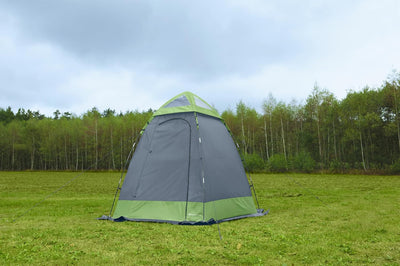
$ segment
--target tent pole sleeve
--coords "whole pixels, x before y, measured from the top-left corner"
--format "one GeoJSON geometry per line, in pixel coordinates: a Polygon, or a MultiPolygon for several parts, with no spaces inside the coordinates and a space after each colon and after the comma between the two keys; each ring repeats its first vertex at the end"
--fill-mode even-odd
{"type": "Polygon", "coordinates": [[[260,208],[258,200],[255,189],[252,178],[250,174],[250,173],[248,174],[250,179],[252,189],[256,200],[258,210],[259,208],[260,210],[260,208]]]}
{"type": "Polygon", "coordinates": [[[199,127],[198,116],[196,112],[194,112],[195,116],[196,123],[197,127],[197,132],[199,152],[201,165],[201,180],[202,188],[203,196],[202,194],[203,200],[202,198],[203,208],[203,221],[205,221],[205,192],[205,174],[204,169],[203,154],[201,142],[201,139],[199,127]]]}

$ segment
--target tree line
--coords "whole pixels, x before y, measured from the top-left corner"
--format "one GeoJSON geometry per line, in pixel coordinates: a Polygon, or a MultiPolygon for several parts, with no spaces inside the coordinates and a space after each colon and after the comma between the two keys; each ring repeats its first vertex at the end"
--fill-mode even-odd
{"type": "Polygon", "coordinates": [[[15,115],[10,108],[4,109],[0,108],[0,170],[80,170],[89,168],[95,170],[114,169],[123,169],[132,146],[139,135],[141,129],[154,112],[150,110],[143,112],[136,111],[116,114],[114,110],[107,109],[101,113],[97,108],[93,108],[80,116],[75,116],[68,112],[61,113],[57,110],[52,117],[46,117],[38,112],[26,111],[20,108],[15,115]]]}
{"type": "Polygon", "coordinates": [[[222,115],[242,149],[248,170],[267,170],[276,172],[291,171],[300,171],[309,172],[317,170],[328,170],[334,172],[347,172],[351,170],[388,172],[386,173],[400,173],[400,77],[399,73],[394,72],[392,76],[379,88],[372,88],[366,87],[359,92],[349,91],[344,99],[338,100],[332,93],[315,85],[311,93],[303,105],[295,102],[287,103],[276,100],[271,94],[263,103],[263,113],[257,113],[255,109],[247,106],[242,102],[236,105],[236,111],[228,110],[224,111],[222,115]]]}
{"type": "MultiPolygon", "coordinates": [[[[247,171],[270,171],[274,172],[295,171],[311,172],[323,170],[335,172],[362,171],[377,171],[391,173],[400,173],[400,74],[395,72],[378,88],[366,87],[360,91],[349,91],[344,99],[338,100],[331,92],[316,85],[304,103],[278,101],[270,94],[263,102],[262,113],[240,101],[234,110],[229,109],[222,112],[222,116],[230,130],[241,151],[247,171]]],[[[0,170],[79,170],[89,168],[95,170],[118,170],[123,168],[132,146],[140,134],[141,129],[152,115],[154,110],[142,111],[132,111],[117,114],[114,110],[108,109],[102,112],[94,108],[79,116],[66,112],[62,113],[57,110],[52,117],[47,117],[38,111],[20,109],[15,113],[9,108],[0,108],[0,170]]]]}

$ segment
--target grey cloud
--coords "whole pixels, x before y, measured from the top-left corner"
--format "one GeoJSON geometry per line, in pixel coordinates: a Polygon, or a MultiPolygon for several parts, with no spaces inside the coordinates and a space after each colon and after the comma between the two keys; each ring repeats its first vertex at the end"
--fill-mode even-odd
{"type": "Polygon", "coordinates": [[[145,5],[138,2],[133,5],[129,5],[127,1],[57,1],[40,0],[36,1],[8,1],[7,7],[18,17],[19,23],[23,30],[23,34],[34,41],[45,42],[50,42],[65,49],[67,52],[71,52],[81,56],[100,55],[105,53],[114,54],[121,50],[126,49],[126,46],[130,44],[136,45],[135,41],[140,35],[140,28],[149,10],[145,5]]]}
{"type": "Polygon", "coordinates": [[[316,80],[329,89],[340,89],[344,93],[349,84],[371,83],[367,80],[383,80],[399,57],[394,52],[399,42],[396,32],[399,21],[397,0],[386,1],[378,4],[373,1],[268,1],[259,0],[245,1],[198,1],[176,0],[167,1],[145,0],[141,1],[127,0],[0,0],[0,93],[0,108],[14,103],[16,107],[40,106],[48,110],[63,109],[79,113],[90,106],[108,106],[117,109],[121,106],[125,108],[147,105],[157,109],[159,103],[184,90],[191,90],[215,105],[221,112],[229,104],[233,109],[237,101],[241,99],[255,106],[270,92],[278,98],[284,99],[305,97],[316,80]],[[112,98],[113,94],[121,94],[126,96],[112,98]]]}
{"type": "Polygon", "coordinates": [[[228,2],[212,1],[193,2],[183,1],[59,1],[8,1],[6,6],[17,16],[24,35],[33,41],[48,42],[91,64],[120,64],[130,67],[148,68],[154,71],[187,75],[191,78],[209,78],[224,74],[240,73],[245,75],[255,71],[263,66],[295,56],[296,49],[289,48],[295,41],[291,28],[283,23],[278,26],[273,18],[252,13],[247,10],[232,6],[228,2]]]}

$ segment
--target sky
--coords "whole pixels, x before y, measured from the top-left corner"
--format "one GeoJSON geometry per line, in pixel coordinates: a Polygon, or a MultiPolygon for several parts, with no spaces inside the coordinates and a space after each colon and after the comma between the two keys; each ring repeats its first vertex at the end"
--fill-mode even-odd
{"type": "Polygon", "coordinates": [[[229,109],[235,110],[236,104],[240,101],[262,112],[262,103],[270,94],[279,101],[304,103],[315,85],[328,90],[339,99],[343,99],[349,91],[358,91],[367,86],[374,88],[381,86],[394,69],[400,71],[400,1],[396,0],[328,0],[324,1],[258,0],[212,0],[193,1],[181,0],[162,1],[150,0],[84,0],[0,0],[0,108],[11,106],[14,111],[24,108],[50,115],[56,110],[80,115],[94,107],[103,110],[109,108],[120,111],[157,109],[165,102],[181,92],[190,91],[198,95],[214,106],[220,112],[229,109]]]}

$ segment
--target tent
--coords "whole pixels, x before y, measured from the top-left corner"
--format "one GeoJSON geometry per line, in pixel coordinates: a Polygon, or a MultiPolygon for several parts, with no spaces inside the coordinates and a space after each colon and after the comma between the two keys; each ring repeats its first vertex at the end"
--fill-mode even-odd
{"type": "Polygon", "coordinates": [[[189,92],[183,92],[167,102],[158,110],[153,115],[141,132],[141,136],[128,168],[114,213],[111,219],[115,221],[143,221],[166,222],[174,224],[211,224],[229,220],[267,214],[261,209],[256,209],[248,180],[237,149],[229,131],[217,111],[198,96],[189,92]]]}

